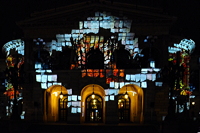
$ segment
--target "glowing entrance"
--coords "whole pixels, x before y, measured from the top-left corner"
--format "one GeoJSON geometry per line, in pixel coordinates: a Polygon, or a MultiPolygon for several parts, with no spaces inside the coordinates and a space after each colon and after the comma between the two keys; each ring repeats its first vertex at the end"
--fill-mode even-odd
{"type": "Polygon", "coordinates": [[[68,108],[67,104],[68,106],[68,98],[66,94],[64,95],[63,96],[59,98],[59,121],[67,121],[68,108]]]}
{"type": "Polygon", "coordinates": [[[81,101],[82,105],[81,106],[81,123],[88,122],[105,122],[105,93],[104,89],[100,86],[95,84],[90,84],[92,85],[88,85],[82,89],[81,94],[81,101]]]}
{"type": "Polygon", "coordinates": [[[120,97],[119,95],[118,102],[118,113],[119,121],[122,122],[129,122],[130,120],[130,98],[128,97],[125,96],[127,95],[121,95],[120,97]]]}
{"type": "Polygon", "coordinates": [[[62,89],[60,85],[54,85],[47,89],[44,93],[44,120],[47,121],[54,121],[67,120],[67,92],[66,88],[62,86],[62,89]],[[63,95],[63,97],[61,100],[60,97],[61,91],[63,95]]]}
{"type": "Polygon", "coordinates": [[[103,106],[102,99],[99,95],[93,94],[89,96],[86,99],[86,120],[84,121],[89,122],[102,122],[102,108],[103,106]]]}
{"type": "Polygon", "coordinates": [[[139,87],[135,85],[129,84],[130,85],[126,85],[119,90],[118,103],[119,121],[122,122],[143,122],[143,92],[142,88],[139,87]]]}

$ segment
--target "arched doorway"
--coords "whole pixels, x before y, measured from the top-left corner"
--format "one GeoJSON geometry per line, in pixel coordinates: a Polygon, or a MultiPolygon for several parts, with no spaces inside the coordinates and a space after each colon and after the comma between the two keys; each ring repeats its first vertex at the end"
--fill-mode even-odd
{"type": "Polygon", "coordinates": [[[123,86],[119,91],[118,100],[118,112],[119,122],[135,122],[139,123],[143,122],[143,90],[139,86],[131,84],[123,86]]]}
{"type": "Polygon", "coordinates": [[[89,122],[94,123],[98,123],[100,122],[105,123],[105,93],[104,89],[100,86],[95,84],[91,84],[84,87],[81,92],[81,119],[81,123],[89,122]]]}
{"type": "Polygon", "coordinates": [[[59,98],[58,102],[59,100],[59,121],[67,121],[68,107],[68,99],[67,94],[60,94],[60,96],[63,95],[63,96],[59,98]]]}
{"type": "Polygon", "coordinates": [[[118,98],[118,113],[119,121],[122,122],[129,122],[130,120],[130,98],[128,97],[125,96],[127,95],[120,95],[118,98]]]}
{"type": "Polygon", "coordinates": [[[102,110],[103,104],[101,96],[100,96],[96,94],[91,94],[93,95],[89,95],[86,99],[86,115],[85,113],[86,117],[85,122],[102,122],[102,110]]]}
{"type": "Polygon", "coordinates": [[[44,121],[60,121],[67,120],[67,89],[65,87],[58,85],[54,85],[45,90],[44,95],[44,121]],[[63,94],[63,97],[61,98],[60,99],[60,94],[63,94]]]}

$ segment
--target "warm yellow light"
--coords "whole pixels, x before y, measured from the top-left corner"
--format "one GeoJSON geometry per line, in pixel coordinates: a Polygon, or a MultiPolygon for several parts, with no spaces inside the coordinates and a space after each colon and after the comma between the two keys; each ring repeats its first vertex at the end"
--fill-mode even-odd
{"type": "Polygon", "coordinates": [[[127,99],[128,98],[128,94],[125,94],[125,98],[127,99]]]}
{"type": "Polygon", "coordinates": [[[63,95],[61,91],[60,98],[61,100],[63,97],[63,95]]]}
{"type": "Polygon", "coordinates": [[[192,105],[195,105],[195,102],[192,102],[192,105]]]}
{"type": "Polygon", "coordinates": [[[57,98],[58,93],[56,92],[51,93],[54,94],[57,98]]]}
{"type": "Polygon", "coordinates": [[[137,95],[137,93],[133,91],[132,94],[133,92],[133,97],[136,93],[137,95]]]}
{"type": "Polygon", "coordinates": [[[95,95],[93,93],[92,96],[93,100],[95,97],[95,95]]]}
{"type": "Polygon", "coordinates": [[[98,101],[95,99],[92,101],[95,103],[98,101]]]}

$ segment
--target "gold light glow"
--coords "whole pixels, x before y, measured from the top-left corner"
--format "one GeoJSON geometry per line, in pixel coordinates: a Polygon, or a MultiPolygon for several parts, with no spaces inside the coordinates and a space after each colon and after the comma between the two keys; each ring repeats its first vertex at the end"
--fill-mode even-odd
{"type": "Polygon", "coordinates": [[[92,93],[92,99],[96,98],[95,97],[94,93],[93,95],[92,93]]]}
{"type": "Polygon", "coordinates": [[[60,99],[64,98],[63,97],[62,91],[60,94],[60,99]]]}
{"type": "MultiPolygon", "coordinates": [[[[81,92],[81,102],[85,102],[82,104],[81,103],[82,106],[80,118],[81,116],[81,118],[80,122],[83,123],[85,123],[86,115],[85,116],[86,112],[87,102],[86,100],[88,96],[92,96],[90,97],[92,101],[97,99],[92,99],[93,91],[93,86],[94,84],[91,85],[89,85],[83,88],[81,92]]],[[[104,98],[105,96],[105,92],[104,88],[100,87],[102,86],[96,85],[95,86],[94,95],[99,95],[100,97],[104,98]]],[[[105,114],[107,114],[103,112],[105,112],[105,101],[106,100],[102,99],[102,105],[103,103],[102,109],[103,113],[102,114],[102,118],[101,118],[103,121],[104,124],[105,120],[105,114]]],[[[93,105],[93,101],[92,103],[89,103],[93,105]]],[[[91,115],[90,119],[92,117],[91,115]]],[[[94,97],[97,98],[96,96],[94,97]]],[[[96,103],[97,105],[97,102],[96,103]]]]}
{"type": "MultiPolygon", "coordinates": [[[[130,121],[133,122],[141,122],[142,124],[143,120],[143,98],[144,96],[142,88],[138,87],[137,85],[133,85],[129,84],[130,85],[126,85],[119,90],[119,94],[122,95],[122,99],[129,101],[130,111],[130,121]]],[[[118,107],[119,109],[125,107],[125,104],[121,105],[119,100],[121,100],[120,98],[118,101],[118,107]]],[[[122,101],[121,103],[123,103],[122,101]]]]}
{"type": "Polygon", "coordinates": [[[54,94],[57,98],[58,94],[57,92],[56,92],[51,93],[54,94]]]}
{"type": "Polygon", "coordinates": [[[125,94],[125,98],[127,99],[128,98],[128,94],[125,94]]]}
{"type": "Polygon", "coordinates": [[[94,90],[94,86],[93,84],[93,88],[92,99],[96,98],[95,97],[94,90]]]}
{"type": "Polygon", "coordinates": [[[127,99],[128,98],[127,87],[126,85],[126,92],[124,97],[127,99]]]}

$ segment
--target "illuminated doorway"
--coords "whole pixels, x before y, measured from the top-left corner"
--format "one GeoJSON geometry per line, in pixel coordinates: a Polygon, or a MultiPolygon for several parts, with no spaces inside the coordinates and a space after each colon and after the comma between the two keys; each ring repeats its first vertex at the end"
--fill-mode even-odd
{"type": "Polygon", "coordinates": [[[129,122],[130,120],[130,98],[128,97],[125,96],[127,95],[120,95],[118,98],[118,113],[119,121],[122,122],[129,122]]]}
{"type": "Polygon", "coordinates": [[[80,122],[83,123],[87,122],[88,123],[105,123],[105,93],[104,88],[103,88],[99,85],[95,84],[91,84],[84,87],[81,92],[81,111],[80,122]]]}
{"type": "Polygon", "coordinates": [[[89,95],[86,99],[86,120],[84,121],[89,122],[102,122],[102,108],[103,106],[102,99],[99,95],[93,94],[91,95],[89,95]]]}
{"type": "Polygon", "coordinates": [[[143,98],[144,96],[142,88],[141,88],[138,86],[133,84],[129,84],[124,86],[119,90],[118,101],[118,110],[119,122],[129,122],[142,123],[143,121],[143,98]]]}
{"type": "Polygon", "coordinates": [[[67,120],[67,89],[65,87],[58,85],[54,85],[45,90],[44,95],[44,121],[50,121],[54,122],[62,120],[67,120]],[[61,102],[60,95],[62,91],[63,97],[61,102]],[[61,114],[62,113],[64,114],[61,114]]]}
{"type": "Polygon", "coordinates": [[[63,95],[63,97],[61,98],[59,98],[59,121],[67,121],[68,107],[68,99],[67,95],[63,95]]]}

